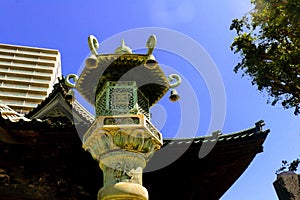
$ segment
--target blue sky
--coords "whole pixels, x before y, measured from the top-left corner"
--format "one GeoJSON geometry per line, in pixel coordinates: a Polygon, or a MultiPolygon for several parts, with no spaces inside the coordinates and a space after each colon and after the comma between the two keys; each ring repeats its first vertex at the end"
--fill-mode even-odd
{"type": "MultiPolygon", "coordinates": [[[[275,172],[281,165],[281,160],[285,159],[290,161],[300,156],[300,128],[299,117],[294,116],[292,110],[285,110],[278,106],[273,106],[266,104],[267,100],[266,94],[260,93],[251,84],[247,77],[242,78],[240,73],[234,74],[233,69],[239,58],[231,52],[229,47],[234,37],[234,33],[228,30],[232,19],[240,17],[251,9],[250,0],[195,0],[183,1],[175,0],[131,1],[127,0],[121,1],[75,0],[71,1],[47,0],[40,1],[36,0],[0,0],[0,43],[24,45],[57,49],[61,52],[63,74],[77,73],[82,63],[88,54],[87,37],[91,34],[95,35],[100,42],[105,40],[121,32],[135,28],[150,27],[157,27],[166,28],[181,32],[199,43],[205,50],[214,62],[218,69],[223,80],[226,94],[226,115],[222,133],[230,133],[252,127],[256,121],[263,119],[266,124],[265,129],[271,129],[271,132],[264,144],[264,152],[258,155],[245,172],[231,188],[227,191],[221,200],[249,199],[253,200],[278,199],[271,183],[276,179],[275,172]]],[[[157,60],[167,66],[173,66],[179,74],[183,74],[195,89],[199,103],[200,113],[199,130],[198,135],[207,131],[210,115],[211,117],[209,94],[207,94],[207,87],[201,78],[193,81],[193,73],[188,71],[184,66],[189,64],[173,55],[166,55],[161,51],[154,51],[157,60]]],[[[166,122],[161,131],[165,137],[175,137],[171,131],[175,128],[169,124],[179,119],[169,113],[177,110],[179,105],[167,102],[165,97],[156,109],[166,122]]],[[[182,101],[185,102],[188,97],[182,95],[182,101]]],[[[158,119],[154,117],[158,126],[161,126],[158,119]]],[[[130,47],[132,41],[126,41],[130,47]]],[[[191,121],[195,113],[191,113],[191,121]]]]}

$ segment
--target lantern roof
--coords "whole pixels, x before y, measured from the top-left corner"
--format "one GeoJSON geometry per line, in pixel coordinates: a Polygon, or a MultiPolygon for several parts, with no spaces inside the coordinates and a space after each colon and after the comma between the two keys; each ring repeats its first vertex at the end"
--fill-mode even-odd
{"type": "Polygon", "coordinates": [[[148,51],[146,54],[134,54],[129,47],[125,46],[123,39],[122,41],[122,45],[116,49],[115,53],[111,54],[97,54],[96,48],[98,44],[94,37],[89,38],[89,42],[92,55],[86,59],[85,66],[77,81],[76,86],[77,91],[90,103],[94,106],[96,93],[104,86],[107,81],[135,81],[138,88],[149,100],[149,106],[153,105],[162,98],[169,89],[170,85],[166,76],[152,54],[156,41],[155,36],[150,36],[147,43],[148,51]]]}

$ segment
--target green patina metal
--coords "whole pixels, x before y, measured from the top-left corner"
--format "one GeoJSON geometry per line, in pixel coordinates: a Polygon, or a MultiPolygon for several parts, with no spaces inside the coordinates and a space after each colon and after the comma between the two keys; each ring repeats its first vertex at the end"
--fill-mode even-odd
{"type": "Polygon", "coordinates": [[[98,93],[97,93],[95,106],[96,110],[96,116],[107,116],[122,115],[137,114],[139,113],[143,114],[149,118],[149,101],[138,88],[135,81],[107,81],[104,86],[98,85],[99,89],[97,88],[98,93]]]}

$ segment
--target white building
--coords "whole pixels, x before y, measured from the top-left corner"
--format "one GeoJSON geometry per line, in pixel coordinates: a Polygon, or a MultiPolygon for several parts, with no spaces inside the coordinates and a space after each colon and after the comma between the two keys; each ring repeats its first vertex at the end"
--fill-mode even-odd
{"type": "Polygon", "coordinates": [[[60,53],[58,50],[41,48],[4,44],[0,44],[0,100],[11,108],[20,113],[25,114],[34,108],[44,100],[52,90],[53,86],[61,75],[61,68],[60,53]]]}

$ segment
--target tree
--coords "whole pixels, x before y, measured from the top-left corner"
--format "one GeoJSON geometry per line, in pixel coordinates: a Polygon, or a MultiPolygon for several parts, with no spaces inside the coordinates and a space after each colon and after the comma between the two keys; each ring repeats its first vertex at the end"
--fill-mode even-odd
{"type": "Polygon", "coordinates": [[[280,103],[285,108],[293,108],[295,115],[300,114],[300,0],[250,0],[254,7],[250,12],[246,14],[240,19],[233,19],[229,30],[235,30],[237,35],[231,45],[231,50],[235,53],[239,53],[241,57],[241,61],[234,67],[234,72],[242,71],[242,75],[248,75],[251,79],[252,84],[257,86],[258,90],[267,93],[269,97],[267,102],[273,105],[280,103]]]}
{"type": "Polygon", "coordinates": [[[281,168],[279,168],[276,172],[277,175],[283,172],[296,172],[298,167],[300,163],[300,159],[298,158],[294,160],[290,163],[289,163],[285,160],[282,161],[282,165],[281,168]]]}

